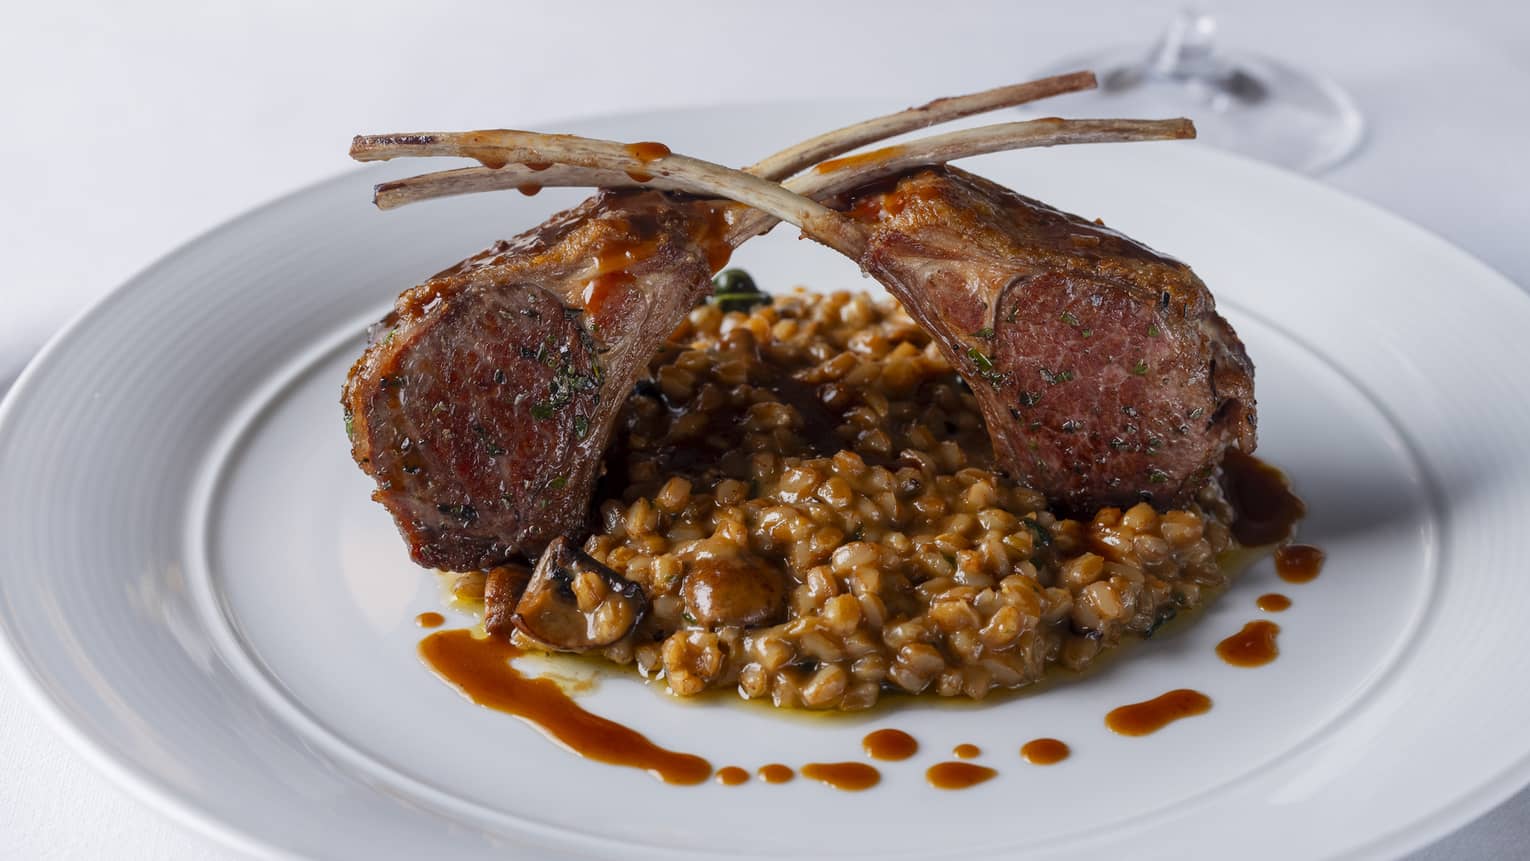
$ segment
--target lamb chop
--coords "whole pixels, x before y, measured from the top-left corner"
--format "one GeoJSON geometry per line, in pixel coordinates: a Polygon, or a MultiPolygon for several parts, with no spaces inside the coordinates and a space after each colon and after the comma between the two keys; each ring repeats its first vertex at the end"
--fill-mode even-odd
{"type": "MultiPolygon", "coordinates": [[[[1083,510],[1147,500],[1163,507],[1184,502],[1211,476],[1227,448],[1251,452],[1256,442],[1252,363],[1207,289],[1188,267],[1099,224],[1059,211],[963,171],[938,165],[958,157],[1014,146],[1015,123],[949,134],[820,165],[815,172],[780,185],[675,154],[638,166],[613,143],[515,133],[477,133],[461,139],[438,135],[426,146],[401,141],[391,154],[461,153],[466,144],[514,162],[555,160],[561,169],[546,182],[621,187],[645,186],[727,197],[758,210],[733,219],[728,236],[753,235],[784,219],[809,236],[850,257],[880,282],[921,322],[974,389],[998,457],[1014,478],[1042,491],[1063,509],[1083,510]],[[808,198],[832,200],[848,214],[825,209],[808,198]],[[642,180],[626,175],[637,168],[651,176],[642,180]]],[[[1041,121],[1028,126],[1053,125],[1053,144],[1072,134],[1087,140],[1113,130],[1119,139],[1191,137],[1194,129],[1184,120],[1145,128],[1140,121],[1041,121]]],[[[473,183],[427,176],[410,187],[412,197],[468,191],[473,183]]]]}
{"type": "MultiPolygon", "coordinates": [[[[538,554],[553,537],[580,531],[617,412],[647,361],[702,295],[736,243],[754,234],[730,226],[747,211],[732,205],[636,189],[603,193],[509,241],[501,242],[404,293],[348,376],[343,396],[354,459],[379,485],[374,497],[392,512],[416,562],[437,568],[472,570],[538,554]]],[[[674,159],[661,144],[614,145],[625,160],[621,170],[590,173],[587,167],[612,151],[585,152],[569,137],[545,160],[533,149],[503,150],[504,132],[357,138],[352,154],[362,161],[402,154],[454,154],[478,158],[486,167],[446,173],[427,183],[396,183],[379,186],[380,205],[449,193],[454,184],[568,185],[571,169],[583,185],[596,178],[628,186],[644,181],[675,189],[647,167],[674,159]]],[[[1091,74],[1078,73],[936,102],[820,136],[767,159],[749,170],[764,178],[779,178],[872,141],[959,117],[1094,85],[1091,74]]],[[[803,224],[834,213],[805,200],[792,216],[803,224]]],[[[797,199],[773,186],[787,206],[797,199]]],[[[835,221],[823,224],[820,235],[832,235],[835,221]]]]}

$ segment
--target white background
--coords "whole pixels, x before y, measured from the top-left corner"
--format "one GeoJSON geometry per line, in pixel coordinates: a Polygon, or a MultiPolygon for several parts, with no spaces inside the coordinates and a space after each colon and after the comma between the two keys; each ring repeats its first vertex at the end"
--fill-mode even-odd
{"type": "MultiPolygon", "coordinates": [[[[180,243],[254,205],[349,167],[344,150],[355,132],[515,126],[554,129],[559,118],[663,106],[824,97],[883,97],[908,103],[1023,79],[1040,66],[1102,46],[1150,40],[1174,7],[1171,2],[1017,3],[670,3],[664,2],[378,3],[10,4],[0,22],[0,389],[56,328],[93,300],[180,243]]],[[[1327,2],[1218,3],[1224,41],[1322,71],[1350,90],[1370,124],[1363,150],[1322,179],[1438,231],[1524,286],[1530,278],[1530,4],[1492,0],[1327,2]]],[[[32,713],[9,682],[0,679],[0,858],[231,859],[237,855],[167,821],[93,772],[32,713]]],[[[1429,858],[1521,857],[1530,841],[1529,792],[1420,855],[1429,858]]]]}

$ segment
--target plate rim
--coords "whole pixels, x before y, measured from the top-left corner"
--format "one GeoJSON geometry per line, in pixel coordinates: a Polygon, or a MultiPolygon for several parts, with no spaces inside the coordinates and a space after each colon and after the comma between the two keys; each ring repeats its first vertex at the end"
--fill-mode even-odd
{"type": "MultiPolygon", "coordinates": [[[[0,613],[0,669],[37,715],[84,760],[118,787],[179,825],[236,850],[260,857],[298,857],[250,830],[229,824],[202,807],[194,797],[179,793],[120,756],[116,748],[71,718],[63,704],[50,694],[40,671],[26,659],[4,613],[0,613]]],[[[348,182],[367,168],[355,165],[259,202],[176,244],[71,316],[24,366],[0,401],[0,440],[24,417],[21,406],[55,357],[70,348],[78,332],[110,311],[118,302],[152,282],[158,272],[204,244],[331,186],[348,182]]],[[[1369,837],[1347,851],[1367,855],[1395,855],[1427,846],[1489,812],[1530,784],[1529,752],[1485,778],[1476,788],[1412,822],[1369,837]]],[[[1304,186],[1353,206],[1459,264],[1477,267],[1483,284],[1517,298],[1511,301],[1530,302],[1530,293],[1496,268],[1436,232],[1374,202],[1311,177],[1232,152],[1192,142],[1199,158],[1222,160],[1287,183],[1304,186]]],[[[542,127],[699,114],[708,110],[758,107],[791,111],[829,110],[853,115],[883,108],[896,100],[861,98],[708,101],[625,111],[565,115],[537,123],[542,127]]]]}

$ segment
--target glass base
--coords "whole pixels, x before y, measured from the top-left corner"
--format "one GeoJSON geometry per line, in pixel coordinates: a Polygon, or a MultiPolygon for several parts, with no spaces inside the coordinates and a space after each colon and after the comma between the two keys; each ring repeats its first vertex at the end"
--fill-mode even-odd
{"type": "Polygon", "coordinates": [[[1334,83],[1275,60],[1256,55],[1230,54],[1187,74],[1157,67],[1150,53],[1139,46],[1071,60],[1041,72],[1047,75],[1088,69],[1096,72],[1101,84],[1097,90],[1058,97],[1034,106],[1044,113],[1075,117],[1161,118],[1187,116],[1195,122],[1200,141],[1309,174],[1317,174],[1336,165],[1356,150],[1364,135],[1364,122],[1352,100],[1334,83]]]}

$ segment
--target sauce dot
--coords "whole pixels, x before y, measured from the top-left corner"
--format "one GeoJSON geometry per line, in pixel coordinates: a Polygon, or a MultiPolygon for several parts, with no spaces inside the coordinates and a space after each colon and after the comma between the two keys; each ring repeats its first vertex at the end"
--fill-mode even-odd
{"type": "Polygon", "coordinates": [[[1153,699],[1116,708],[1107,714],[1105,721],[1108,728],[1119,734],[1130,736],[1143,736],[1156,732],[1174,721],[1202,714],[1210,710],[1212,702],[1205,694],[1189,689],[1175,689],[1153,699]]]}
{"type": "Polygon", "coordinates": [[[748,781],[750,777],[749,772],[741,768],[734,766],[727,766],[718,770],[716,774],[716,780],[720,783],[729,786],[734,786],[742,784],[748,781]]]}
{"type": "Polygon", "coordinates": [[[1256,601],[1256,607],[1266,612],[1282,612],[1290,608],[1292,602],[1290,598],[1278,593],[1268,593],[1259,597],[1256,601]]]}
{"type": "Polygon", "coordinates": [[[926,779],[931,786],[941,789],[965,789],[990,780],[997,775],[997,771],[987,767],[965,762],[948,761],[935,764],[926,770],[926,779]]]}
{"type": "Polygon", "coordinates": [[[819,781],[835,788],[847,791],[860,791],[871,788],[880,782],[880,773],[875,767],[857,762],[841,762],[837,763],[808,763],[801,768],[801,774],[805,777],[819,781]]]}
{"type": "Polygon", "coordinates": [[[894,729],[880,729],[870,733],[863,738],[863,748],[869,756],[876,759],[890,761],[899,761],[908,759],[918,751],[918,742],[908,733],[894,729]]]}
{"type": "Polygon", "coordinates": [[[978,746],[968,743],[964,743],[956,746],[953,750],[953,755],[960,759],[972,759],[980,756],[982,751],[978,746]]]}
{"type": "Polygon", "coordinates": [[[1020,750],[1021,756],[1028,762],[1035,765],[1050,765],[1060,762],[1068,757],[1071,752],[1067,744],[1059,740],[1051,738],[1040,738],[1025,743],[1020,750]]]}
{"type": "Polygon", "coordinates": [[[1277,573],[1283,580],[1293,583],[1305,583],[1316,579],[1320,574],[1326,557],[1324,551],[1314,546],[1301,544],[1286,544],[1275,551],[1275,565],[1277,573]]]}
{"type": "Polygon", "coordinates": [[[757,772],[760,779],[766,783],[779,784],[791,781],[795,776],[794,770],[783,764],[768,764],[761,767],[757,772]]]}
{"type": "Polygon", "coordinates": [[[1257,620],[1248,623],[1237,633],[1223,640],[1216,648],[1217,654],[1228,664],[1241,667],[1256,667],[1271,663],[1278,655],[1277,636],[1280,631],[1279,625],[1266,620],[1257,620]]]}
{"type": "Polygon", "coordinates": [[[441,626],[445,620],[442,614],[435,612],[425,612],[415,616],[415,621],[416,625],[422,628],[435,628],[441,626]]]}

